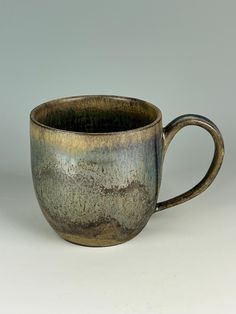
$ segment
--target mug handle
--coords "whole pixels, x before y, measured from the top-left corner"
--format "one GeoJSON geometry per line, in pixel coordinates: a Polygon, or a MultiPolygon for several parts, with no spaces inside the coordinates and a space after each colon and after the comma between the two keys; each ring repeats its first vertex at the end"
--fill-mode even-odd
{"type": "Polygon", "coordinates": [[[160,211],[173,206],[180,204],[189,200],[200,194],[208,188],[215,178],[221,166],[223,160],[224,154],[224,144],[222,136],[219,130],[215,124],[207,118],[203,116],[192,114],[186,114],[178,117],[172,121],[165,127],[163,128],[164,146],[164,156],[169,145],[172,140],[178,131],[187,126],[193,125],[201,127],[208,131],[211,135],[214,141],[215,147],[214,156],[210,166],[206,174],[202,180],[196,185],[191,189],[186,192],[168,200],[157,203],[156,211],[160,211]]]}

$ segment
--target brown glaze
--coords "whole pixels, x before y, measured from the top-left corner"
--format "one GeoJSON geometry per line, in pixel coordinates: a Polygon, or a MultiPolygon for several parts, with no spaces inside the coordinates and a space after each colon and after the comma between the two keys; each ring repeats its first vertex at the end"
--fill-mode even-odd
{"type": "Polygon", "coordinates": [[[131,98],[126,98],[111,96],[85,96],[49,102],[38,107],[31,113],[31,144],[32,170],[35,189],[39,203],[46,218],[52,227],[64,238],[80,244],[97,246],[112,245],[124,242],[136,235],[145,225],[155,209],[161,174],[162,157],[161,150],[157,152],[157,147],[162,148],[162,135],[161,115],[158,109],[149,103],[131,98]],[[105,123],[104,130],[110,132],[101,132],[105,123]]]}
{"type": "Polygon", "coordinates": [[[31,113],[30,127],[32,172],[35,191],[41,208],[48,222],[61,237],[71,242],[83,245],[94,246],[107,246],[122,243],[132,238],[140,232],[154,212],[179,204],[199,194],[209,186],[215,177],[222,163],[224,152],[223,140],[217,127],[209,120],[203,117],[195,115],[185,115],[176,119],[163,129],[160,109],[149,103],[138,99],[125,97],[97,95],[98,96],[82,96],[59,99],[45,103],[35,108],[31,113]],[[157,203],[158,195],[161,182],[162,164],[167,147],[174,136],[181,128],[188,125],[195,125],[205,128],[213,137],[215,144],[215,154],[211,165],[205,177],[197,186],[185,193],[168,201],[157,203]]]}
{"type": "Polygon", "coordinates": [[[204,191],[208,188],[215,178],[222,164],[224,156],[224,144],[222,136],[219,130],[215,124],[211,121],[205,117],[198,115],[182,115],[174,120],[165,127],[163,131],[164,133],[165,144],[164,147],[164,154],[167,149],[170,143],[178,131],[187,126],[198,126],[208,131],[214,140],[215,148],[214,156],[210,166],[206,174],[202,180],[195,186],[193,188],[182,194],[166,201],[161,202],[157,204],[157,210],[159,211],[182,203],[193,198],[198,195],[204,191]]]}

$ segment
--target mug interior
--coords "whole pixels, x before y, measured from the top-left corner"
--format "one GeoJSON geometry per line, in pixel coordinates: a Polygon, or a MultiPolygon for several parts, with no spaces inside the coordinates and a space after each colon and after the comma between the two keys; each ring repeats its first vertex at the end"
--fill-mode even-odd
{"type": "Polygon", "coordinates": [[[82,96],[60,99],[47,102],[35,108],[31,113],[31,119],[36,123],[48,127],[68,131],[88,133],[105,133],[125,131],[144,127],[158,121],[160,117],[160,111],[153,105],[145,101],[133,98],[114,96],[82,96]]]}

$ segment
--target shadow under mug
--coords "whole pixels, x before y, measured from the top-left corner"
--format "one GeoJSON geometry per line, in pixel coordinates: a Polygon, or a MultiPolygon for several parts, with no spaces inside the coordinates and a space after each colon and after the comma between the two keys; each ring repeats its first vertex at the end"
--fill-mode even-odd
{"type": "Polygon", "coordinates": [[[49,223],[62,238],[74,243],[90,246],[108,246],[122,243],[132,238],[140,232],[146,224],[153,213],[184,202],[196,196],[202,192],[212,183],[220,168],[224,154],[224,144],[220,132],[213,122],[202,116],[192,114],[180,116],[163,128],[162,123],[161,111],[151,103],[134,98],[104,95],[81,96],[58,99],[40,105],[31,112],[30,123],[32,175],[37,198],[43,213],[49,223]],[[204,178],[194,187],[188,191],[169,200],[157,203],[158,194],[160,188],[163,159],[168,146],[172,139],[179,130],[188,125],[199,126],[207,130],[212,136],[215,146],[215,153],[209,169],[204,178]]]}

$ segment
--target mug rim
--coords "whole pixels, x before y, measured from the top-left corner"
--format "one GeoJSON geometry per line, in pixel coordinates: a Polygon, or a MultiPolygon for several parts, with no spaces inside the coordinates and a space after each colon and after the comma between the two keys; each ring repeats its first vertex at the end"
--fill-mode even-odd
{"type": "Polygon", "coordinates": [[[133,132],[133,133],[142,131],[152,127],[158,123],[162,120],[162,114],[160,109],[156,106],[148,101],[133,97],[115,95],[103,94],[94,94],[89,95],[83,95],[63,97],[50,100],[40,104],[30,111],[30,121],[35,124],[42,128],[47,129],[54,132],[58,132],[62,133],[71,134],[95,136],[108,135],[112,135],[125,134],[133,132]],[[141,127],[125,130],[120,131],[102,132],[85,132],[68,130],[52,127],[38,121],[35,116],[38,110],[42,109],[45,106],[51,103],[58,102],[68,102],[72,100],[84,98],[92,98],[94,97],[100,97],[113,98],[123,100],[142,102],[155,111],[157,115],[155,120],[141,127]]]}

